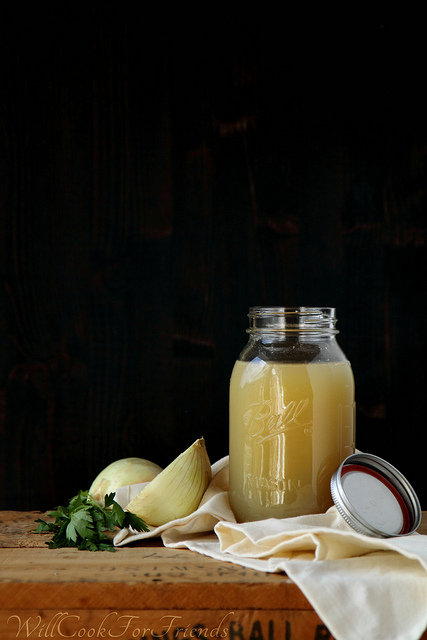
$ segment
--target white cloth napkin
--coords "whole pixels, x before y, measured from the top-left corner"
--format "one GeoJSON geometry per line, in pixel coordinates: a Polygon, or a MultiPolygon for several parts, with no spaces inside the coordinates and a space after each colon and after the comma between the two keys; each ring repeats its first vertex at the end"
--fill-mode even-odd
{"type": "MultiPolygon", "coordinates": [[[[427,626],[427,536],[415,533],[409,536],[383,539],[359,534],[346,524],[334,507],[322,514],[282,519],[272,519],[241,524],[237,523],[228,502],[228,456],[212,465],[212,480],[197,511],[189,516],[152,529],[149,533],[135,533],[126,529],[119,531],[114,538],[114,545],[119,546],[150,537],[160,536],[166,547],[183,547],[219,560],[230,562],[264,572],[285,572],[299,587],[336,640],[418,640],[427,626]]],[[[118,490],[116,500],[123,506],[128,505],[129,492],[138,488],[118,490]]]]}

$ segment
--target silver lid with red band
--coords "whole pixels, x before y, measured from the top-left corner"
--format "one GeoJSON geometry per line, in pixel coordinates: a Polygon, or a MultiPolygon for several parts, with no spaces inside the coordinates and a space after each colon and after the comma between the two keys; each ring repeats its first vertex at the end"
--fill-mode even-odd
{"type": "Polygon", "coordinates": [[[331,494],[336,507],[341,515],[351,527],[360,533],[376,537],[392,537],[409,535],[417,529],[421,521],[421,506],[413,488],[406,479],[394,466],[382,459],[371,454],[356,453],[346,458],[332,476],[331,481],[331,494]]]}

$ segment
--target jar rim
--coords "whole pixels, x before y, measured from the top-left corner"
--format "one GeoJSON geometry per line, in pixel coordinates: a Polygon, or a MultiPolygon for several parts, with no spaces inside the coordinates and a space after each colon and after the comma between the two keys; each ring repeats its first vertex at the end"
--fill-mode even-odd
{"type": "Polygon", "coordinates": [[[278,306],[251,306],[249,309],[248,317],[256,317],[264,315],[276,315],[280,316],[284,315],[295,316],[301,315],[316,316],[322,315],[323,316],[334,318],[336,309],[335,307],[314,307],[294,306],[290,307],[278,306]]]}
{"type": "Polygon", "coordinates": [[[248,315],[250,319],[248,333],[267,332],[324,332],[330,335],[339,332],[334,328],[337,321],[334,307],[287,307],[271,306],[267,307],[259,306],[251,306],[248,315]]]}

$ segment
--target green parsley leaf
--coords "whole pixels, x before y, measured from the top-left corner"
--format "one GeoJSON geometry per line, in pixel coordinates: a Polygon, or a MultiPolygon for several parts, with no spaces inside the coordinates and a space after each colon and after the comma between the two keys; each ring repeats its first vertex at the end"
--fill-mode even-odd
{"type": "Polygon", "coordinates": [[[125,511],[114,499],[115,493],[106,495],[104,506],[100,506],[86,491],[79,491],[79,493],[71,499],[67,507],[59,506],[47,513],[49,517],[54,518],[54,522],[47,522],[41,519],[37,519],[38,526],[34,533],[44,533],[49,532],[53,533],[52,539],[47,543],[49,548],[76,547],[81,550],[95,551],[100,550],[115,551],[112,541],[104,532],[112,531],[116,528],[127,528],[131,527],[136,531],[148,531],[149,529],[142,519],[135,514],[125,511]]]}
{"type": "Polygon", "coordinates": [[[70,520],[66,529],[66,537],[74,542],[77,542],[78,537],[91,539],[94,537],[93,522],[92,516],[88,507],[80,507],[75,511],[70,513],[70,520]]]}
{"type": "Polygon", "coordinates": [[[54,531],[54,527],[53,523],[49,523],[44,521],[40,519],[36,519],[38,520],[34,521],[39,523],[35,533],[42,533],[54,531]]]}
{"type": "Polygon", "coordinates": [[[114,504],[114,498],[115,494],[113,493],[109,493],[111,494],[106,494],[104,500],[105,507],[108,507],[114,504]]]}

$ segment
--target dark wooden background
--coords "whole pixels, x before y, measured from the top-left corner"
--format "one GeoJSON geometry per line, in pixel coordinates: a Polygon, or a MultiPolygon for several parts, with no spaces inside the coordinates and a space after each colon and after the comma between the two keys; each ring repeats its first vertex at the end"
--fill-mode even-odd
{"type": "Polygon", "coordinates": [[[228,384],[233,362],[246,341],[247,307],[257,304],[336,306],[339,319],[339,341],[354,367],[357,398],[357,445],[388,459],[408,475],[427,509],[425,473],[426,376],[426,175],[427,129],[423,35],[417,25],[367,19],[315,22],[279,19],[273,13],[206,10],[206,15],[159,12],[153,16],[104,2],[88,2],[82,7],[57,2],[28,11],[7,10],[1,22],[0,321],[0,509],[46,509],[65,502],[112,460],[131,455],[146,457],[164,465],[203,434],[212,462],[228,453],[228,384]]]}

